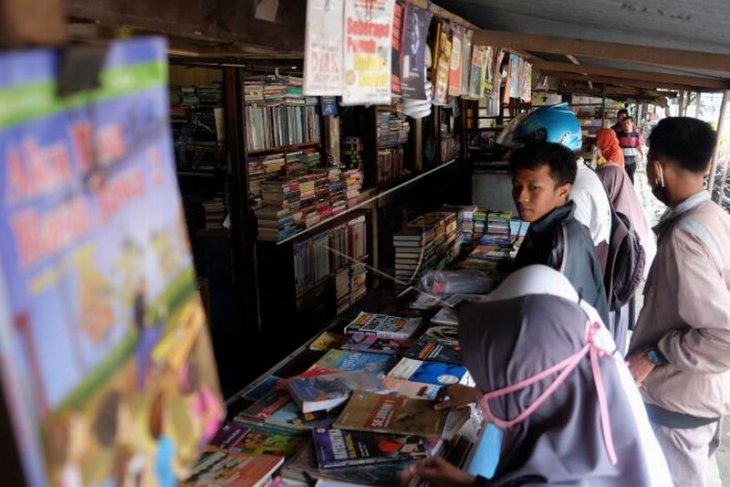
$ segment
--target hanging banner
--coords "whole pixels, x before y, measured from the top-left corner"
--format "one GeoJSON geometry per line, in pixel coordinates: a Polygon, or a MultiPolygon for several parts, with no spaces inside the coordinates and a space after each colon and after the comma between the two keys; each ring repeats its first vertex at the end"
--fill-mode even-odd
{"type": "Polygon", "coordinates": [[[451,42],[449,32],[449,25],[439,20],[434,51],[435,61],[432,69],[434,76],[433,85],[434,83],[434,90],[433,105],[445,105],[447,99],[450,69],[451,49],[451,42]]]}
{"type": "Polygon", "coordinates": [[[532,64],[524,60],[523,60],[521,65],[520,84],[520,99],[524,102],[531,102],[532,82],[532,64]]]}
{"type": "Polygon", "coordinates": [[[61,65],[67,57],[52,49],[37,49],[0,53],[0,171],[0,382],[25,472],[25,485],[124,485],[140,482],[150,485],[175,485],[177,476],[197,460],[200,449],[215,432],[224,414],[206,322],[197,286],[174,165],[169,120],[167,47],[161,39],[135,39],[111,43],[101,62],[100,87],[62,98],[58,94],[61,65]]]}
{"type": "Polygon", "coordinates": [[[460,96],[461,92],[461,78],[462,72],[461,68],[462,54],[462,47],[464,36],[464,30],[462,26],[452,23],[451,32],[452,30],[452,40],[449,82],[448,95],[454,97],[460,96]]]}
{"type": "Polygon", "coordinates": [[[487,48],[484,46],[474,45],[472,48],[472,57],[470,65],[471,69],[470,68],[469,97],[472,99],[480,99],[484,94],[484,85],[482,75],[483,71],[482,66],[484,52],[487,48]]]}
{"type": "Polygon", "coordinates": [[[483,79],[484,91],[491,95],[491,93],[494,88],[494,64],[495,48],[490,46],[484,48],[482,60],[483,79]]]}
{"type": "Polygon", "coordinates": [[[343,0],[308,0],[305,37],[304,70],[303,93],[307,96],[333,96],[342,94],[343,30],[343,19],[344,5],[343,0]]]}
{"type": "Polygon", "coordinates": [[[394,0],[345,0],[345,25],[344,80],[342,103],[348,105],[391,104],[391,70],[392,40],[391,35],[393,20],[394,0]]]}
{"type": "Polygon", "coordinates": [[[403,38],[401,68],[401,78],[402,94],[404,98],[418,100],[426,100],[425,85],[426,78],[425,71],[425,63],[426,41],[432,17],[431,11],[420,8],[408,2],[406,6],[404,33],[403,38]]]}
{"type": "Polygon", "coordinates": [[[465,97],[469,97],[469,88],[471,65],[472,46],[473,30],[467,29],[464,34],[464,39],[462,47],[462,59],[461,96],[465,97]]]}
{"type": "Polygon", "coordinates": [[[514,54],[510,54],[509,63],[509,68],[510,72],[509,77],[509,98],[518,98],[519,100],[521,94],[520,89],[520,85],[521,77],[520,79],[521,65],[522,59],[518,55],[514,54]]]}
{"type": "Polygon", "coordinates": [[[502,65],[506,51],[500,48],[494,48],[493,63],[494,69],[493,74],[494,78],[491,98],[495,106],[499,107],[501,100],[501,88],[503,76],[502,75],[503,70],[502,65]]]}
{"type": "Polygon", "coordinates": [[[403,36],[405,29],[404,20],[406,0],[395,0],[394,6],[392,31],[391,36],[392,42],[391,46],[392,50],[391,57],[391,87],[392,93],[400,95],[402,93],[401,66],[402,58],[403,36]]]}

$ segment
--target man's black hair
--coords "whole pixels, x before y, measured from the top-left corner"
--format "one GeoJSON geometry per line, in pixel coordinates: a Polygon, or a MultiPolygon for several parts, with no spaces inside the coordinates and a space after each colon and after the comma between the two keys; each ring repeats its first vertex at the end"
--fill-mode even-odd
{"type": "Polygon", "coordinates": [[[622,123],[628,121],[634,122],[634,119],[630,116],[625,117],[622,121],[622,123]]]}
{"type": "Polygon", "coordinates": [[[623,114],[627,114],[627,116],[629,112],[628,109],[624,108],[620,109],[619,109],[617,113],[617,116],[623,114]]]}
{"type": "Polygon", "coordinates": [[[555,182],[556,187],[568,184],[573,184],[575,180],[577,171],[577,166],[575,154],[570,150],[561,144],[541,141],[535,141],[527,144],[520,148],[513,151],[509,158],[510,170],[513,174],[519,170],[526,169],[533,170],[543,165],[548,165],[550,169],[550,176],[555,182]]]}
{"type": "Polygon", "coordinates": [[[665,157],[678,164],[682,168],[691,172],[700,173],[705,171],[708,163],[712,157],[717,143],[717,134],[708,123],[695,118],[687,117],[669,117],[660,121],[651,132],[648,141],[651,153],[655,157],[665,157]]]}

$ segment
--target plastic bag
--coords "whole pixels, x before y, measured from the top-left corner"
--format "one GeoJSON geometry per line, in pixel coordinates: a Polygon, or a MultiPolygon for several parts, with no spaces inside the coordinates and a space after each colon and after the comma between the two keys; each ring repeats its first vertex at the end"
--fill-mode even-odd
{"type": "Polygon", "coordinates": [[[458,270],[428,271],[421,277],[420,284],[420,289],[430,293],[439,295],[444,294],[485,294],[491,291],[495,286],[495,281],[485,272],[478,270],[468,269],[458,270]]]}

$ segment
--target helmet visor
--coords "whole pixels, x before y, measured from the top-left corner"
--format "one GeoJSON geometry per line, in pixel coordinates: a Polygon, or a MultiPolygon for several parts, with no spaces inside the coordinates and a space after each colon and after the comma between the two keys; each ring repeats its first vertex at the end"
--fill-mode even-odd
{"type": "Polygon", "coordinates": [[[523,137],[521,138],[516,137],[516,131],[527,117],[530,113],[523,113],[513,118],[503,129],[496,138],[496,143],[499,145],[510,148],[517,148],[522,147],[526,142],[530,142],[523,137]]]}

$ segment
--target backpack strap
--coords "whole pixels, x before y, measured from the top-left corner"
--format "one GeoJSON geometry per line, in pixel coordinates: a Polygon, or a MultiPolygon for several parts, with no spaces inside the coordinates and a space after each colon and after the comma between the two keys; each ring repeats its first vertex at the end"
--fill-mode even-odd
{"type": "Polygon", "coordinates": [[[713,236],[705,227],[705,226],[690,217],[681,219],[678,223],[676,227],[685,231],[693,235],[701,241],[710,254],[714,262],[720,271],[721,273],[724,268],[724,260],[717,244],[713,236]]]}

